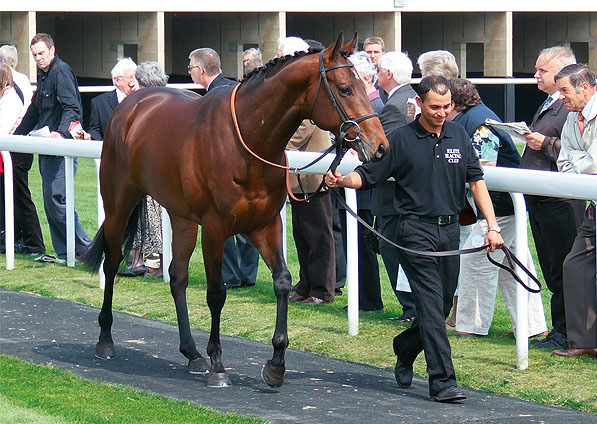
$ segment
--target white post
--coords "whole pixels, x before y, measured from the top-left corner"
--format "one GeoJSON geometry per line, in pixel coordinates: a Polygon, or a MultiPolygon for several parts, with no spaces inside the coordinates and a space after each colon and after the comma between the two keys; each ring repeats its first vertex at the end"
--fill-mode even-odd
{"type": "Polygon", "coordinates": [[[280,211],[280,213],[282,224],[282,236],[283,256],[286,263],[287,261],[287,207],[286,200],[280,211]]]}
{"type": "MultiPolygon", "coordinates": [[[[99,230],[105,219],[105,212],[103,206],[103,200],[101,195],[100,184],[100,170],[101,160],[96,158],[95,157],[94,162],[96,170],[97,192],[97,225],[99,230]]],[[[105,276],[103,268],[103,261],[102,261],[99,268],[98,272],[99,284],[99,288],[103,290],[105,287],[105,276]]]]}
{"type": "Polygon", "coordinates": [[[3,199],[5,207],[5,241],[6,263],[6,269],[10,270],[14,269],[14,206],[13,183],[13,169],[11,155],[9,151],[2,151],[1,154],[3,159],[4,175],[5,198],[3,199]]]}
{"type": "MultiPolygon", "coordinates": [[[[517,369],[524,370],[528,368],[528,308],[529,292],[521,285],[517,283],[516,296],[516,304],[517,324],[516,339],[517,369]]],[[[522,264],[527,264],[528,260],[527,256],[528,248],[527,217],[527,212],[524,197],[521,193],[510,193],[514,204],[516,237],[515,244],[515,251],[518,258],[522,264]]],[[[517,273],[521,279],[525,284],[529,285],[528,275],[521,269],[517,267],[517,273]]]]}
{"type": "Polygon", "coordinates": [[[67,258],[66,262],[68,267],[74,267],[75,263],[75,239],[74,216],[75,207],[74,206],[74,161],[73,157],[65,157],[65,170],[66,192],[66,231],[67,253],[67,258]]]}
{"type": "MultiPolygon", "coordinates": [[[[347,260],[346,280],[347,292],[348,333],[353,336],[358,335],[359,321],[359,292],[358,269],[358,223],[356,219],[347,212],[346,215],[347,237],[347,244],[346,248],[347,254],[346,260],[347,260]]],[[[356,190],[347,188],[345,191],[345,197],[347,205],[354,211],[357,211],[357,201],[356,190]]]]}
{"type": "Polygon", "coordinates": [[[163,207],[161,208],[162,222],[162,234],[163,250],[162,259],[163,263],[161,264],[163,272],[163,279],[165,283],[170,283],[169,267],[172,260],[172,233],[171,222],[167,210],[163,207]]]}

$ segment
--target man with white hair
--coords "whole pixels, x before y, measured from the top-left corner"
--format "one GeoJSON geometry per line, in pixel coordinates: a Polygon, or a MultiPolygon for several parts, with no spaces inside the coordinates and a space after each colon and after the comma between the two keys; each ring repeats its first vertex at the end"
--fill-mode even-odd
{"type": "Polygon", "coordinates": [[[419,67],[423,78],[429,76],[435,75],[442,76],[447,79],[450,80],[458,78],[459,70],[454,55],[450,52],[446,50],[435,50],[426,52],[420,55],[417,61],[419,67]]]}
{"type": "MultiPolygon", "coordinates": [[[[389,52],[380,57],[378,64],[378,82],[380,87],[388,93],[389,97],[380,115],[380,120],[386,134],[412,121],[407,112],[407,100],[416,98],[416,93],[410,84],[413,66],[407,55],[401,52],[389,52]]],[[[407,290],[408,284],[404,275],[399,276],[399,262],[396,249],[381,239],[379,245],[381,255],[396,296],[403,310],[401,315],[392,319],[399,322],[412,322],[417,314],[412,293],[407,290]],[[398,284],[400,276],[402,284],[398,284]]],[[[376,225],[379,232],[390,240],[395,240],[396,226],[399,218],[393,202],[395,183],[386,181],[373,188],[372,203],[372,209],[376,219],[376,225]]]]}
{"type": "Polygon", "coordinates": [[[89,127],[89,133],[94,140],[102,140],[103,138],[105,129],[114,109],[125,97],[139,88],[137,80],[135,76],[137,66],[131,58],[126,57],[118,60],[118,61],[111,71],[112,81],[115,87],[115,90],[99,95],[92,99],[91,104],[89,127]]]}
{"type": "Polygon", "coordinates": [[[255,69],[263,66],[262,53],[259,48],[248,48],[243,53],[243,72],[245,75],[249,73],[255,69]]]}

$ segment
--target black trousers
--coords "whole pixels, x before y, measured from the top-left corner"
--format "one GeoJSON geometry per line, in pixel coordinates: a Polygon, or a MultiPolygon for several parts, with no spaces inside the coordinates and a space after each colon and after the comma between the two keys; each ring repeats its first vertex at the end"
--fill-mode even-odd
{"type": "Polygon", "coordinates": [[[584,220],[579,230],[570,252],[566,257],[563,268],[564,294],[568,344],[570,348],[597,348],[597,320],[595,312],[597,308],[596,269],[596,258],[595,245],[596,241],[595,212],[594,207],[590,207],[591,211],[587,210],[584,220]]]}
{"type": "Polygon", "coordinates": [[[225,239],[222,268],[222,278],[229,286],[254,285],[256,282],[259,260],[259,252],[253,245],[247,236],[243,234],[238,234],[225,239]]]}
{"type": "MultiPolygon", "coordinates": [[[[33,154],[17,153],[12,153],[11,157],[13,164],[13,181],[14,203],[14,231],[15,241],[22,241],[25,247],[27,253],[45,253],[45,248],[42,233],[36,207],[32,200],[31,195],[28,185],[28,174],[31,168],[33,160],[33,154]]],[[[1,188],[0,199],[2,222],[1,227],[4,231],[4,186],[3,181],[4,175],[0,174],[2,181],[1,188]]]]}
{"type": "Polygon", "coordinates": [[[332,208],[329,192],[320,192],[308,202],[298,202],[291,199],[293,232],[300,268],[299,280],[295,288],[298,295],[305,297],[314,296],[323,300],[330,301],[334,300],[336,279],[334,242],[332,230],[332,208]]]}
{"type": "MultiPolygon", "coordinates": [[[[412,317],[416,316],[416,309],[413,294],[409,292],[397,290],[398,269],[400,264],[397,253],[397,249],[385,241],[381,239],[379,241],[379,247],[384,264],[391,284],[395,294],[399,302],[402,306],[404,316],[412,317]]],[[[399,216],[395,215],[383,216],[380,215],[375,217],[376,228],[382,235],[390,240],[395,242],[396,237],[396,233],[399,216]]]]}
{"type": "Polygon", "coordinates": [[[571,250],[576,234],[575,211],[571,203],[566,201],[559,201],[537,202],[527,201],[527,206],[531,228],[541,269],[547,286],[552,293],[551,302],[551,316],[553,330],[567,335],[565,311],[565,305],[563,285],[563,266],[566,256],[571,250]]]}
{"type": "MultiPolygon", "coordinates": [[[[408,254],[398,250],[398,256],[411,285],[417,312],[417,316],[411,327],[396,336],[393,341],[394,352],[404,364],[412,364],[420,352],[424,350],[429,378],[429,393],[431,397],[447,387],[456,385],[455,373],[451,357],[451,349],[446,332],[445,321],[451,309],[454,295],[457,286],[460,262],[458,256],[437,258],[408,254]]],[[[410,218],[399,218],[396,238],[400,245],[416,250],[427,251],[453,250],[459,248],[459,235],[460,231],[458,223],[443,226],[410,218]]]]}
{"type": "MultiPolygon", "coordinates": [[[[381,293],[379,270],[379,266],[376,253],[371,248],[363,236],[364,232],[368,230],[359,224],[357,232],[358,234],[358,260],[359,302],[359,310],[368,311],[377,311],[383,309],[383,305],[381,293]]],[[[370,209],[358,209],[358,216],[373,227],[374,217],[370,209]]],[[[342,226],[342,233],[345,253],[347,244],[346,214],[346,210],[339,209],[342,226]]]]}

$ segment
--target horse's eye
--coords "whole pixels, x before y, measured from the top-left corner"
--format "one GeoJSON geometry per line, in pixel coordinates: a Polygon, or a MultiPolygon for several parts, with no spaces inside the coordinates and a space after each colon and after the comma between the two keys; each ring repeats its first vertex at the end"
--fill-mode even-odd
{"type": "Polygon", "coordinates": [[[342,86],[338,87],[340,94],[344,96],[347,96],[352,94],[352,87],[350,86],[342,86]]]}

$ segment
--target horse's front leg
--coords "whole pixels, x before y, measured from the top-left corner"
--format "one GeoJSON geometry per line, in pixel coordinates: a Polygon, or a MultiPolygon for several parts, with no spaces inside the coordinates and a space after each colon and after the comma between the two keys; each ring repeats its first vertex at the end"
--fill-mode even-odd
{"type": "Polygon", "coordinates": [[[274,351],[272,359],[267,361],[262,370],[262,378],[271,387],[279,387],[284,383],[285,363],[285,351],[289,344],[287,327],[288,315],[288,297],[291,285],[291,275],[288,269],[283,256],[282,233],[282,226],[281,219],[278,214],[275,219],[267,225],[264,229],[253,232],[249,237],[258,249],[262,257],[272,272],[275,293],[277,301],[276,326],[272,341],[274,351]]]}
{"type": "Polygon", "coordinates": [[[197,238],[198,228],[197,224],[177,217],[171,216],[173,236],[172,240],[173,256],[172,262],[169,268],[169,273],[171,277],[170,287],[172,296],[174,300],[176,309],[180,341],[179,350],[189,361],[188,366],[189,373],[196,374],[206,374],[209,370],[206,359],[197,351],[191,331],[189,321],[186,292],[188,285],[188,271],[190,258],[195,247],[197,238]]]}
{"type": "Polygon", "coordinates": [[[222,278],[222,266],[223,252],[225,239],[221,237],[222,232],[214,236],[218,231],[213,227],[204,223],[202,229],[202,249],[205,266],[207,282],[207,302],[211,315],[211,325],[210,334],[207,351],[211,361],[211,365],[207,381],[208,387],[229,387],[231,384],[221,360],[222,352],[220,337],[220,330],[221,312],[226,299],[226,288],[222,278]]]}

